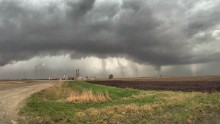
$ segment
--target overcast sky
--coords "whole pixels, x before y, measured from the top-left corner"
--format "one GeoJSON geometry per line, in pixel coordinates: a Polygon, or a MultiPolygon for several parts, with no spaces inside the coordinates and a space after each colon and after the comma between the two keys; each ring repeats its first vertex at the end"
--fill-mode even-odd
{"type": "Polygon", "coordinates": [[[39,77],[43,78],[60,76],[64,74],[74,74],[74,70],[79,68],[82,76],[88,76],[107,77],[108,74],[113,73],[117,77],[148,76],[156,76],[159,70],[162,75],[169,76],[210,75],[220,75],[220,0],[171,0],[167,1],[163,0],[0,0],[0,78],[32,78],[36,77],[36,65],[39,77]],[[39,65],[44,62],[46,65],[39,65]]]}

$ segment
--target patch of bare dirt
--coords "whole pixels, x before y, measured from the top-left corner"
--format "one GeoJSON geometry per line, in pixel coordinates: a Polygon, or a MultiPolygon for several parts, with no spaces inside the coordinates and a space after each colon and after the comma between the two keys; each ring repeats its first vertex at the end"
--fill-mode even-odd
{"type": "Polygon", "coordinates": [[[220,76],[200,76],[196,77],[164,77],[158,78],[132,78],[122,79],[106,80],[88,81],[91,83],[99,84],[124,88],[129,88],[145,90],[164,90],[183,91],[192,91],[211,92],[220,91],[220,76]]]}
{"type": "Polygon", "coordinates": [[[28,97],[32,94],[37,92],[43,89],[53,86],[58,81],[33,81],[21,82],[17,83],[13,81],[14,82],[8,82],[6,83],[2,81],[0,83],[0,123],[3,124],[17,124],[19,123],[18,120],[19,119],[18,112],[19,107],[22,101],[28,97]]]}

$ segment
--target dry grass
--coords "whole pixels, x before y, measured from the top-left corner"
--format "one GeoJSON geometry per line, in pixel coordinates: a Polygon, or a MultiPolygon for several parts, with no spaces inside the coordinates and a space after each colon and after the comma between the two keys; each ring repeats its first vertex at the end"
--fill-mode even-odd
{"type": "Polygon", "coordinates": [[[118,123],[129,124],[140,121],[143,117],[147,117],[152,115],[154,112],[156,106],[146,105],[141,106],[134,104],[131,104],[127,105],[120,105],[110,106],[99,109],[91,108],[81,112],[76,113],[75,115],[79,122],[88,123],[88,122],[100,124],[106,123],[110,123],[114,124],[118,123]]]}
{"type": "Polygon", "coordinates": [[[167,105],[178,104],[182,103],[186,103],[193,99],[194,98],[199,95],[201,95],[201,93],[197,92],[192,92],[188,93],[180,92],[177,93],[173,91],[164,91],[162,92],[168,96],[166,97],[164,97],[160,99],[160,102],[166,103],[167,105]]]}
{"type": "Polygon", "coordinates": [[[63,102],[67,101],[68,102],[80,102],[80,103],[84,102],[88,103],[89,102],[103,102],[111,100],[111,97],[110,97],[108,92],[96,92],[98,93],[91,91],[93,90],[88,90],[80,91],[76,89],[73,89],[69,87],[65,86],[66,84],[62,82],[61,82],[50,88],[43,90],[41,95],[43,99],[48,100],[54,100],[63,102]]]}
{"type": "Polygon", "coordinates": [[[63,84],[65,83],[61,82],[59,83],[54,86],[49,88],[42,91],[41,96],[43,99],[48,100],[55,100],[62,101],[66,99],[69,95],[70,93],[71,95],[72,89],[70,88],[63,88],[63,84]]]}
{"type": "MultiPolygon", "coordinates": [[[[200,97],[208,97],[203,99],[208,102],[207,98],[212,96],[210,94],[195,92],[188,93],[180,92],[167,91],[163,91],[164,97],[159,98],[154,104],[146,104],[142,105],[134,104],[130,104],[116,105],[104,107],[98,109],[94,108],[90,108],[80,112],[77,112],[75,115],[78,122],[89,123],[87,122],[94,123],[124,123],[128,124],[137,123],[205,123],[211,120],[211,123],[215,123],[219,121],[217,114],[212,110],[219,110],[220,100],[215,99],[214,98],[215,102],[205,103],[196,100],[200,97]]],[[[144,98],[144,96],[150,96],[158,92],[149,91],[148,92],[144,92],[136,96],[131,97],[133,98],[144,98]]]]}
{"type": "Polygon", "coordinates": [[[95,93],[97,94],[93,93],[90,89],[89,91],[84,91],[80,94],[76,92],[73,91],[71,94],[67,99],[68,102],[104,102],[110,100],[111,100],[111,99],[108,93],[107,92],[103,93],[95,93]]]}

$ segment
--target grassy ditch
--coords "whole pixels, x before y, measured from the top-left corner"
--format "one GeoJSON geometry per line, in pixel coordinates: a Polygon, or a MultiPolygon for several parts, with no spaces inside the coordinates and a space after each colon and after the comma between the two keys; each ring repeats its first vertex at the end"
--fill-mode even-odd
{"type": "Polygon", "coordinates": [[[206,123],[216,123],[220,121],[220,93],[210,93],[188,92],[160,91],[144,91],[128,89],[124,89],[91,84],[80,81],[75,81],[73,82],[67,82],[58,84],[53,87],[43,90],[33,95],[27,99],[26,105],[20,110],[20,114],[26,117],[30,123],[80,123],[94,123],[98,124],[107,123],[124,123],[128,124],[139,123],[206,123]]]}

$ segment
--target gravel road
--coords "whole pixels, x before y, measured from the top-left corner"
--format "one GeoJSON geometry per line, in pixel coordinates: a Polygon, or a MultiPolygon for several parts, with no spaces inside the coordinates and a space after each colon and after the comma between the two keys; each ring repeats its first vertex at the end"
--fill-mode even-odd
{"type": "Polygon", "coordinates": [[[52,86],[57,82],[59,81],[38,81],[20,82],[18,83],[14,82],[10,82],[10,81],[7,83],[1,81],[0,84],[0,123],[3,124],[18,124],[19,122],[18,123],[19,116],[17,115],[18,113],[19,108],[21,105],[22,101],[28,97],[32,94],[41,90],[52,86]]]}

